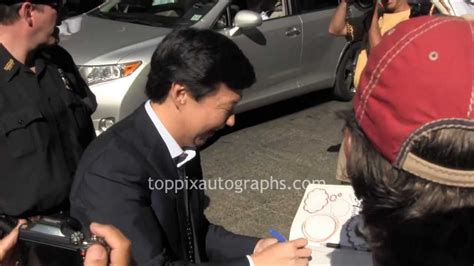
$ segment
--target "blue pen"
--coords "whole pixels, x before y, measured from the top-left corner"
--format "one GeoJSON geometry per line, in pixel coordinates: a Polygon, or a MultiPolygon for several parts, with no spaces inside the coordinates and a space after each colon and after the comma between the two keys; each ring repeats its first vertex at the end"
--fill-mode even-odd
{"type": "Polygon", "coordinates": [[[278,240],[278,242],[286,242],[286,238],[281,234],[275,230],[270,228],[269,231],[269,232],[272,236],[278,240]]]}

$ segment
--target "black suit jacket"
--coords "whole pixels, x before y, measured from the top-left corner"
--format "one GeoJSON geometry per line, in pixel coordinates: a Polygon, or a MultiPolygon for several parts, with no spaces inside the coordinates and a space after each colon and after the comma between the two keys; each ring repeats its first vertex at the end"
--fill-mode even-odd
{"type": "MultiPolygon", "coordinates": [[[[134,113],[99,136],[87,149],[82,158],[75,176],[70,197],[71,205],[71,215],[80,220],[83,225],[88,227],[91,222],[109,223],[118,227],[132,242],[133,261],[140,265],[191,265],[186,256],[186,247],[184,193],[188,193],[193,228],[195,259],[196,265],[249,265],[246,256],[252,253],[258,239],[234,234],[217,225],[210,224],[204,215],[205,201],[204,192],[200,190],[180,191],[176,193],[172,191],[167,193],[163,190],[150,189],[149,179],[174,180],[180,178],[175,164],[163,140],[142,105],[134,113]]],[[[202,179],[202,172],[198,156],[186,164],[188,179],[202,179]]]]}

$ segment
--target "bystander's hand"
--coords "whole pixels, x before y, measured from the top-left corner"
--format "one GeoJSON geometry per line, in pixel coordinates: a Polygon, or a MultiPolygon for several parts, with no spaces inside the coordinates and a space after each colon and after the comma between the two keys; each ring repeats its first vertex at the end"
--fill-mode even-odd
{"type": "Polygon", "coordinates": [[[266,265],[307,265],[309,261],[311,254],[311,250],[304,247],[309,243],[306,239],[302,238],[282,243],[275,243],[267,247],[259,253],[255,253],[251,256],[255,266],[266,265]]]}
{"type": "Polygon", "coordinates": [[[102,245],[98,244],[93,245],[87,250],[84,263],[85,266],[105,266],[109,265],[118,266],[125,266],[129,265],[131,250],[131,243],[117,228],[111,225],[106,225],[95,223],[90,224],[90,230],[92,234],[102,237],[111,249],[110,256],[102,245]]]}
{"type": "Polygon", "coordinates": [[[7,258],[10,254],[14,248],[17,242],[19,233],[19,228],[22,224],[26,223],[26,220],[19,220],[19,221],[16,227],[7,235],[2,239],[0,239],[0,262],[2,262],[7,259],[7,258]]]}

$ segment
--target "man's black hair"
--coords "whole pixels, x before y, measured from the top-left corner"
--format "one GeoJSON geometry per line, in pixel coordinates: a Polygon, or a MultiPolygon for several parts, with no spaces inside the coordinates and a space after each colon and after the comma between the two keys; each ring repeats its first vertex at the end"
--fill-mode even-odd
{"type": "Polygon", "coordinates": [[[165,37],[153,54],[151,61],[151,67],[146,88],[146,94],[153,102],[163,102],[166,98],[173,82],[181,84],[187,87],[193,97],[198,101],[203,97],[210,94],[216,90],[218,84],[222,82],[230,88],[238,91],[251,86],[256,81],[254,70],[248,59],[242,52],[235,43],[223,35],[209,30],[203,30],[188,28],[186,29],[179,29],[174,31],[165,37]]]}
{"type": "MultiPolygon", "coordinates": [[[[18,21],[20,17],[19,13],[18,13],[21,7],[21,4],[26,2],[30,3],[34,6],[37,4],[41,5],[42,4],[53,4],[58,11],[61,10],[63,4],[63,0],[0,0],[0,25],[6,25],[4,26],[10,25],[18,21]]],[[[41,8],[37,7],[37,9],[42,10],[41,8]]],[[[60,15],[58,12],[58,16],[60,15]]]]}
{"type": "Polygon", "coordinates": [[[20,17],[18,13],[20,6],[21,5],[7,5],[2,2],[0,2],[0,25],[10,25],[17,21],[20,17]]]}

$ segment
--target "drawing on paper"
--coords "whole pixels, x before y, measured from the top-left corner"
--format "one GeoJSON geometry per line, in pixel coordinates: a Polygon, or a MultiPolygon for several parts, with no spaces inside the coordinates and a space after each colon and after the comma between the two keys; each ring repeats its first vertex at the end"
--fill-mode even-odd
{"type": "Polygon", "coordinates": [[[338,219],[330,215],[321,214],[317,214],[309,217],[303,222],[302,230],[307,239],[314,242],[325,242],[334,235],[339,227],[338,219]]]}
{"type": "Polygon", "coordinates": [[[363,237],[363,221],[358,215],[360,208],[360,202],[355,196],[351,187],[343,185],[312,185],[306,191],[297,213],[291,229],[290,235],[293,238],[304,237],[314,244],[319,245],[326,243],[338,243],[342,245],[354,247],[356,249],[364,250],[368,248],[363,237]]]}

